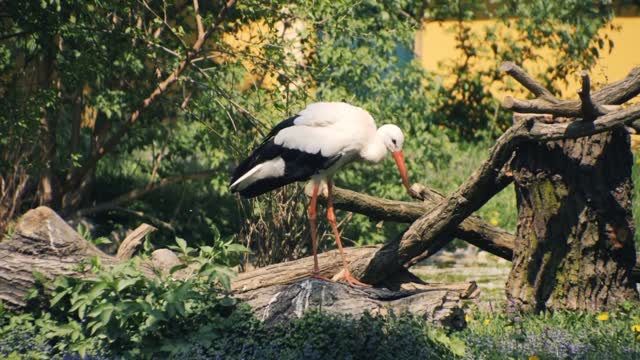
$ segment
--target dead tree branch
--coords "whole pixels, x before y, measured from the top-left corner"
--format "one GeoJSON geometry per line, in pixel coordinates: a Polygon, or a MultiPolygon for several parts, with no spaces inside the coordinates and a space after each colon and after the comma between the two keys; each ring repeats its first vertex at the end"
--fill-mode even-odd
{"type": "Polygon", "coordinates": [[[606,114],[608,111],[598,104],[593,102],[590,91],[590,79],[588,73],[584,70],[581,74],[582,87],[578,94],[580,98],[581,102],[581,111],[585,121],[593,121],[599,116],[606,114]]]}
{"type": "MultiPolygon", "coordinates": [[[[504,133],[490,150],[489,158],[454,192],[413,223],[398,241],[393,241],[386,244],[376,254],[368,265],[364,273],[359,274],[365,282],[378,283],[390,274],[412,265],[418,260],[427,256],[432,244],[446,242],[446,238],[451,237],[457,226],[465,219],[491,199],[501,188],[496,183],[501,171],[518,145],[530,141],[547,141],[583,137],[606,131],[629,123],[640,118],[640,103],[632,106],[600,116],[592,122],[580,121],[548,124],[540,122],[538,117],[530,117],[523,121],[518,122],[504,133]]],[[[629,98],[615,89],[608,88],[608,91],[619,94],[619,98],[629,98]]],[[[532,87],[537,93],[544,94],[530,82],[527,87],[532,87]]],[[[612,103],[612,101],[605,101],[602,103],[612,103]]]]}
{"type": "Polygon", "coordinates": [[[124,260],[132,258],[134,254],[138,249],[142,245],[144,237],[148,234],[158,229],[150,225],[144,223],[140,225],[129,234],[127,236],[120,245],[116,254],[116,258],[120,260],[124,260]]]}
{"type": "MultiPolygon", "coordinates": [[[[409,202],[390,200],[380,198],[337,187],[334,188],[334,206],[338,209],[349,211],[365,215],[376,221],[380,220],[407,223],[411,223],[429,211],[439,202],[446,198],[442,194],[432,189],[419,184],[414,184],[412,188],[425,202],[409,202]]],[[[435,253],[455,237],[467,242],[504,259],[511,260],[513,253],[514,236],[505,230],[499,228],[488,223],[478,216],[472,215],[459,224],[447,241],[442,243],[433,243],[429,248],[428,254],[435,253]]],[[[321,203],[326,204],[326,192],[322,190],[319,199],[321,203]]],[[[510,179],[506,179],[504,186],[510,184],[510,179]]],[[[306,195],[311,196],[308,190],[306,195]]]]}
{"type": "Polygon", "coordinates": [[[559,101],[554,95],[538,82],[534,79],[528,74],[519,66],[512,62],[505,62],[500,66],[500,70],[508,74],[531,92],[537,97],[551,103],[558,103],[559,101]]]}
{"type": "MultiPolygon", "coordinates": [[[[634,69],[622,80],[610,84],[595,92],[587,99],[581,94],[581,100],[560,101],[548,92],[544,93],[538,88],[539,84],[519,67],[511,62],[506,62],[500,67],[526,88],[538,97],[533,100],[519,100],[507,95],[502,104],[503,108],[521,113],[549,114],[562,117],[578,117],[587,119],[595,114],[603,115],[608,111],[601,105],[618,105],[626,102],[640,93],[640,67],[634,69]]],[[[583,93],[589,96],[590,90],[590,82],[587,73],[581,73],[583,93]]]]}

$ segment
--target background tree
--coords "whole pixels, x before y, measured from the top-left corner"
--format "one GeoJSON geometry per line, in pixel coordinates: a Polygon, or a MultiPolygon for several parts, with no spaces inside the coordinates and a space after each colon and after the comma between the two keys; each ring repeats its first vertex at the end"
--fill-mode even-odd
{"type": "MultiPolygon", "coordinates": [[[[548,5],[543,2],[480,4],[466,2],[380,1],[251,2],[75,1],[50,0],[37,3],[10,1],[2,4],[3,24],[0,67],[3,99],[0,120],[0,176],[0,228],[4,233],[15,216],[38,204],[47,204],[70,218],[90,217],[98,235],[129,228],[142,220],[158,225],[166,239],[177,234],[197,243],[209,240],[212,232],[233,237],[240,228],[243,242],[271,244],[257,253],[262,265],[305,252],[302,211],[304,196],[298,185],[247,204],[230,196],[226,188],[229,171],[269,126],[314,100],[345,100],[368,108],[379,122],[399,123],[408,134],[408,161],[413,179],[448,187],[454,181],[433,174],[448,166],[467,145],[452,144],[451,140],[489,138],[507,123],[484,85],[497,79],[493,65],[479,74],[474,62],[487,59],[494,61],[530,59],[538,48],[546,45],[567,68],[565,72],[543,73],[553,84],[577,66],[592,66],[597,55],[594,50],[610,46],[596,31],[608,25],[613,13],[605,1],[595,9],[574,1],[548,5]],[[454,85],[445,84],[419,66],[412,51],[416,32],[424,21],[456,20],[457,43],[466,56],[440,71],[460,75],[454,85]],[[464,21],[480,17],[495,17],[528,35],[521,36],[489,28],[480,34],[472,34],[464,21]],[[566,43],[566,37],[581,39],[566,43]]],[[[393,198],[403,197],[400,187],[385,181],[393,167],[384,165],[374,169],[354,168],[341,173],[338,182],[356,190],[393,198]]],[[[354,216],[344,229],[346,238],[360,243],[379,242],[401,233],[403,225],[380,226],[362,216],[354,216]]]]}

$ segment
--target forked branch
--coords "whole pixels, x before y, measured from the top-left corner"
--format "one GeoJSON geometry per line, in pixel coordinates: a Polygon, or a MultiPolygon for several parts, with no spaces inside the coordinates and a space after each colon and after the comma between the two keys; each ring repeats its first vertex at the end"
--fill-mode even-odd
{"type": "MultiPolygon", "coordinates": [[[[432,209],[437,204],[446,197],[433,189],[415,183],[411,188],[425,200],[421,202],[408,202],[384,199],[341,188],[334,188],[334,206],[338,209],[349,211],[365,215],[374,220],[392,221],[406,223],[411,223],[432,209]]],[[[447,238],[445,242],[438,243],[432,242],[428,247],[427,254],[435,253],[454,238],[458,238],[504,259],[511,260],[513,253],[514,236],[506,231],[490,224],[478,216],[472,215],[457,226],[451,237],[447,238]]],[[[321,190],[319,198],[321,203],[326,203],[326,192],[321,190]]],[[[510,183],[510,179],[505,178],[504,187],[510,183]]],[[[310,190],[306,194],[310,197],[310,190]]]]}
{"type": "Polygon", "coordinates": [[[550,92],[540,90],[537,82],[516,65],[510,62],[506,62],[500,67],[526,88],[536,95],[536,100],[522,100],[507,96],[502,103],[503,108],[516,112],[527,113],[549,114],[562,117],[574,117],[592,120],[608,112],[604,105],[620,105],[640,94],[640,67],[634,69],[622,80],[612,83],[593,93],[590,92],[590,81],[587,72],[581,73],[582,89],[579,93],[580,100],[559,100],[553,96],[549,97],[550,92]]]}

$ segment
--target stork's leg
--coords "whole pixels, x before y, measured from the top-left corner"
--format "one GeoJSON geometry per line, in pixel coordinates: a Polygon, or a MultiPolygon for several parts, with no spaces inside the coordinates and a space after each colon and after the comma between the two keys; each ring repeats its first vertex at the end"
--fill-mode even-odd
{"type": "Polygon", "coordinates": [[[328,189],[327,208],[327,218],[330,224],[334,234],[336,242],[338,246],[343,262],[343,266],[344,268],[343,273],[339,280],[344,280],[354,285],[370,286],[366,284],[359,281],[352,276],[349,270],[349,264],[344,253],[339,232],[338,231],[336,222],[336,218],[333,206],[333,184],[332,180],[328,179],[327,182],[328,189]]]}
{"type": "Polygon", "coordinates": [[[317,199],[319,190],[320,182],[315,180],[314,181],[312,196],[311,201],[309,207],[309,220],[310,220],[313,256],[314,263],[313,267],[312,276],[318,278],[323,278],[319,273],[319,268],[317,256],[317,250],[318,246],[316,229],[317,229],[316,215],[317,199]]]}

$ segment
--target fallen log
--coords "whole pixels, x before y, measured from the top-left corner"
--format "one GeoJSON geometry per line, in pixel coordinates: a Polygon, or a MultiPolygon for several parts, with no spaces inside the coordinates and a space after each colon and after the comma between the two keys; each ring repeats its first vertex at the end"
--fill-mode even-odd
{"type": "MultiPolygon", "coordinates": [[[[298,260],[274,265],[241,274],[231,283],[235,297],[245,301],[255,309],[258,316],[269,322],[273,322],[300,316],[305,310],[319,308],[323,311],[360,316],[365,310],[371,313],[384,314],[390,311],[397,313],[408,311],[447,326],[460,326],[465,322],[461,307],[461,300],[477,297],[478,291],[476,283],[426,284],[406,270],[389,278],[386,284],[389,288],[354,288],[349,285],[316,279],[308,279],[313,258],[308,257],[298,260]]],[[[0,243],[0,299],[8,308],[20,308],[26,306],[25,297],[36,284],[35,271],[50,280],[58,276],[91,276],[78,268],[78,264],[89,263],[90,258],[97,256],[105,266],[113,266],[123,259],[105,254],[78,234],[52,210],[46,207],[40,207],[26,213],[19,221],[11,238],[0,243]]],[[[179,259],[168,249],[160,249],[153,252],[151,260],[141,262],[141,269],[147,277],[156,277],[158,272],[165,272],[179,263],[179,259]]],[[[337,276],[342,267],[342,262],[336,250],[320,254],[321,273],[327,277],[337,276]]],[[[358,257],[363,268],[379,247],[347,248],[347,257],[358,257]]],[[[184,273],[174,273],[177,278],[192,276],[193,272],[183,268],[184,273]]],[[[133,246],[128,241],[120,253],[130,253],[133,246]]],[[[141,230],[131,236],[139,239],[141,230]]]]}
{"type": "Polygon", "coordinates": [[[421,316],[430,321],[446,326],[456,328],[461,328],[465,325],[464,313],[460,306],[460,302],[468,291],[473,285],[466,283],[459,284],[457,287],[439,288],[435,286],[431,289],[409,290],[394,291],[382,288],[355,287],[342,283],[325,281],[308,277],[290,284],[275,285],[267,288],[245,292],[237,295],[251,305],[256,315],[259,319],[268,323],[272,323],[301,317],[304,312],[312,309],[335,314],[347,314],[358,317],[366,313],[384,315],[391,313],[400,314],[406,312],[421,316]]]}

